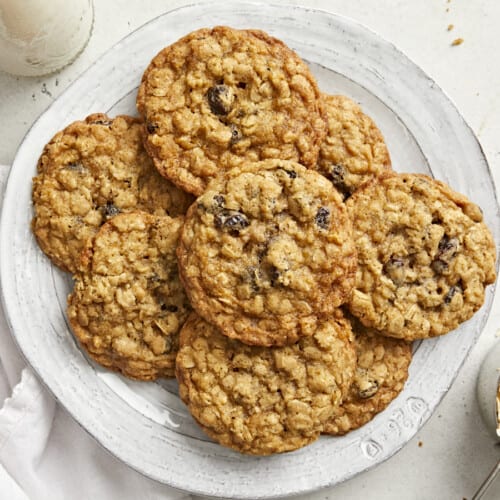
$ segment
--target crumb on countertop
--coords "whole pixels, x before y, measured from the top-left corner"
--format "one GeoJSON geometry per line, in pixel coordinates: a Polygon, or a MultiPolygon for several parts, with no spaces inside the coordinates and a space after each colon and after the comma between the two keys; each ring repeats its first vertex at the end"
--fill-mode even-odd
{"type": "Polygon", "coordinates": [[[52,93],[47,89],[47,87],[46,83],[43,83],[41,89],[41,93],[46,95],[50,97],[52,97],[52,93]]]}
{"type": "Polygon", "coordinates": [[[464,41],[464,39],[462,38],[456,38],[456,39],[452,41],[451,45],[453,46],[457,46],[462,44],[464,41]]]}
{"type": "Polygon", "coordinates": [[[447,28],[447,31],[449,31],[453,30],[454,26],[453,24],[449,24],[447,28]]]}
{"type": "Polygon", "coordinates": [[[423,446],[423,442],[422,441],[418,441],[418,447],[422,447],[423,446]]]}

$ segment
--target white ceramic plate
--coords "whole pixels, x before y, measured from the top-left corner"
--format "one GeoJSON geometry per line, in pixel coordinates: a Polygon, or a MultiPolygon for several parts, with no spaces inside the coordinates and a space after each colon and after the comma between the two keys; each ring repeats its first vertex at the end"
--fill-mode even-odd
{"type": "Polygon", "coordinates": [[[321,437],[316,443],[295,452],[267,458],[246,457],[210,442],[197,428],[176,395],[176,383],[136,383],[100,369],[84,356],[72,337],[65,316],[66,297],[71,287],[71,278],[55,268],[39,250],[30,231],[31,207],[31,181],[41,149],[56,131],[92,112],[135,113],[135,92],[145,67],[158,51],[194,29],[219,24],[263,29],[285,41],[309,62],[322,90],[352,96],[373,117],[386,137],[395,170],[430,173],[480,204],[497,242],[499,233],[498,207],[489,170],[477,140],[449,100],[427,76],[392,45],[351,20],[318,11],[296,7],[224,2],[197,4],[176,10],[157,18],[122,40],[75,82],[34,124],[18,151],[7,185],[1,222],[0,248],[3,301],[13,335],[31,366],[67,410],[102,445],[133,468],[154,479],[194,493],[237,498],[267,498],[302,493],[341,482],[393,455],[418,431],[445,394],[482,329],[490,308],[494,290],[490,286],[483,309],[453,334],[420,343],[411,365],[409,379],[402,394],[382,413],[364,427],[341,438],[321,437]]]}

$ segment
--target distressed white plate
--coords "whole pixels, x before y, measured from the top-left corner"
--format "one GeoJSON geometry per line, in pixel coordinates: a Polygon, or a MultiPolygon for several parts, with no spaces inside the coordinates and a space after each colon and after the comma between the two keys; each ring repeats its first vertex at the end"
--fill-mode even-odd
{"type": "Polygon", "coordinates": [[[86,72],[36,121],[19,149],[8,182],[1,221],[0,250],[3,300],[12,333],[25,357],[58,400],[99,443],[136,470],[163,483],[195,493],[236,498],[267,498],[302,493],[338,483],[383,461],[400,449],[421,427],[447,391],[485,323],[493,298],[493,288],[488,289],[485,304],[475,317],[450,335],[421,343],[415,353],[405,390],[389,407],[363,428],[340,438],[325,437],[298,451],[268,458],[249,458],[214,444],[200,432],[177,397],[175,383],[136,383],[100,369],[84,356],[70,333],[65,315],[66,297],[71,288],[71,279],[51,265],[38,248],[30,231],[31,207],[31,181],[41,149],[56,131],[92,112],[135,113],[135,93],[142,74],[150,59],[163,47],[195,29],[219,24],[263,29],[285,41],[309,62],[322,90],[352,96],[373,117],[385,135],[396,171],[430,173],[480,204],[497,241],[500,234],[498,208],[490,172],[477,140],[453,105],[431,79],[389,43],[353,21],[323,12],[296,7],[230,2],[196,4],[173,11],[155,19],[121,41],[86,72]]]}

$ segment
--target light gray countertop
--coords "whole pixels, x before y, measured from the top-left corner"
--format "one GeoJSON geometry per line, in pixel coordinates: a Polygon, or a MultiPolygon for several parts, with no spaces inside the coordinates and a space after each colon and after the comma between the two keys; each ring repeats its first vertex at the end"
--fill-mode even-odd
{"type": "MultiPolygon", "coordinates": [[[[434,79],[455,104],[478,137],[486,155],[497,186],[500,181],[500,77],[498,30],[500,15],[500,2],[489,0],[471,2],[464,0],[423,0],[416,2],[397,0],[380,0],[373,2],[358,0],[304,0],[285,2],[323,9],[353,18],[392,42],[434,79]],[[464,39],[462,45],[452,46],[451,41],[459,37],[464,39]]],[[[475,383],[481,362],[488,351],[498,339],[497,332],[500,322],[500,300],[497,292],[489,320],[479,340],[461,370],[451,389],[425,426],[403,449],[385,463],[334,488],[302,497],[313,499],[455,499],[470,498],[499,457],[500,449],[495,446],[480,417],[475,397],[475,383]]],[[[23,78],[0,73],[0,164],[8,165],[14,160],[17,147],[35,119],[65,88],[110,47],[130,32],[163,12],[193,2],[177,1],[163,1],[116,0],[112,1],[95,1],[95,20],[93,33],[85,50],[75,62],[58,73],[43,78],[23,78]]],[[[496,484],[498,497],[500,499],[500,485],[496,484]]]]}

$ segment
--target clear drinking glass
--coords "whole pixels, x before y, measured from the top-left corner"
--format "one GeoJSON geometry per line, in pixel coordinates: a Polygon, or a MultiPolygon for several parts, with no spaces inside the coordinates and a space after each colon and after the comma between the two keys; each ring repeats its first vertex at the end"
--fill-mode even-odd
{"type": "Polygon", "coordinates": [[[86,45],[91,33],[93,22],[93,5],[91,0],[0,0],[0,70],[22,76],[36,76],[48,74],[58,70],[70,63],[77,57],[86,45]]]}

